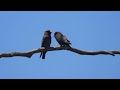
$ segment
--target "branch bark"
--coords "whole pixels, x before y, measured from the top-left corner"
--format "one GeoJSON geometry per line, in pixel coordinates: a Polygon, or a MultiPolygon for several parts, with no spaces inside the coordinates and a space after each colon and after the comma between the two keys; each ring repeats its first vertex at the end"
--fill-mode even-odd
{"type": "Polygon", "coordinates": [[[19,56],[31,58],[33,54],[38,53],[45,51],[51,51],[62,50],[66,50],[82,55],[101,55],[99,54],[106,55],[110,55],[115,56],[115,54],[120,54],[120,51],[114,51],[116,50],[110,51],[89,51],[79,50],[75,48],[69,47],[52,47],[48,48],[40,48],[29,51],[23,52],[16,52],[4,53],[0,53],[0,58],[5,57],[10,57],[19,56]]]}

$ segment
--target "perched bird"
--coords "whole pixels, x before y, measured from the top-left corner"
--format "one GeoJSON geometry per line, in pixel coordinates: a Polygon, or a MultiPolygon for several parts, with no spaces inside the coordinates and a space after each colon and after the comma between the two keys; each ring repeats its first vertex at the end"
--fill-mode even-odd
{"type": "Polygon", "coordinates": [[[67,36],[65,36],[60,32],[55,32],[54,35],[55,38],[60,45],[61,46],[66,46],[70,47],[69,43],[70,44],[71,44],[70,41],[65,37],[67,36]]]}
{"type": "MultiPolygon", "coordinates": [[[[53,33],[49,30],[48,30],[44,32],[44,35],[42,41],[41,47],[47,48],[50,47],[51,41],[51,33],[53,33]]],[[[45,55],[47,52],[46,50],[45,52],[41,52],[40,58],[42,55],[42,59],[45,59],[45,55]]]]}

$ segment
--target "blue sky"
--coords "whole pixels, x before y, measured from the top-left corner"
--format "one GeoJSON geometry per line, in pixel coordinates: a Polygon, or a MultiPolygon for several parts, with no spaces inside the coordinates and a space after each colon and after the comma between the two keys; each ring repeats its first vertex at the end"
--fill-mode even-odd
{"type": "MultiPolygon", "coordinates": [[[[53,36],[55,31],[59,31],[63,33],[71,42],[72,44],[71,46],[78,49],[91,51],[102,50],[120,50],[120,41],[119,43],[120,35],[120,12],[118,11],[0,11],[0,42],[1,40],[0,47],[0,53],[5,52],[11,52],[18,51],[22,52],[35,49],[41,47],[41,41],[45,30],[49,29],[53,32],[52,35],[52,42],[51,47],[59,46],[59,45],[53,36]]],[[[39,57],[39,53],[35,54],[30,58],[22,57],[0,58],[0,79],[116,79],[120,78],[120,56],[116,55],[115,57],[108,55],[99,55],[95,56],[85,55],[81,55],[68,51],[50,51],[46,54],[46,58],[47,59],[43,60],[39,57]]]]}

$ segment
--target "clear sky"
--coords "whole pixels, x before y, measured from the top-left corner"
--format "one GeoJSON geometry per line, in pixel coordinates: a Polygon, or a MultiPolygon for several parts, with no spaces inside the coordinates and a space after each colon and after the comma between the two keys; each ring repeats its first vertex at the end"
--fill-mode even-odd
{"type": "MultiPolygon", "coordinates": [[[[59,45],[53,36],[55,31],[59,31],[63,33],[71,42],[72,44],[71,46],[78,49],[91,51],[102,50],[120,50],[120,12],[118,11],[0,11],[0,53],[5,52],[11,52],[18,51],[22,52],[31,50],[42,47],[41,46],[41,41],[45,30],[49,29],[53,32],[52,35],[52,42],[51,47],[59,46],[59,45]]],[[[95,56],[85,55],[81,55],[68,51],[63,50],[65,51],[51,51],[47,52],[45,61],[38,57],[41,55],[38,53],[33,55],[31,58],[21,57],[0,58],[0,79],[112,79],[120,79],[120,55],[116,55],[115,57],[108,55],[99,55],[95,56]]]]}

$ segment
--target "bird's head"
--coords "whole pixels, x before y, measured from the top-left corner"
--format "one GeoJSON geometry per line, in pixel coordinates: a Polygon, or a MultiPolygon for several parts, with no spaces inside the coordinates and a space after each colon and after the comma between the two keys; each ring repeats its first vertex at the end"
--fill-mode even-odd
{"type": "Polygon", "coordinates": [[[55,39],[57,37],[61,37],[62,35],[63,34],[59,32],[55,32],[54,35],[55,39]]]}
{"type": "Polygon", "coordinates": [[[51,35],[52,32],[49,30],[45,31],[47,34],[51,35]]]}

